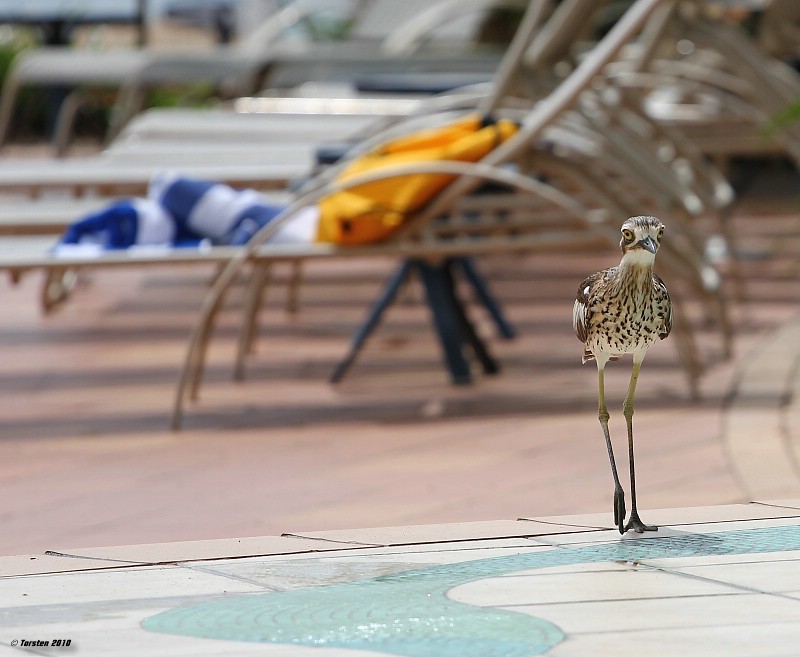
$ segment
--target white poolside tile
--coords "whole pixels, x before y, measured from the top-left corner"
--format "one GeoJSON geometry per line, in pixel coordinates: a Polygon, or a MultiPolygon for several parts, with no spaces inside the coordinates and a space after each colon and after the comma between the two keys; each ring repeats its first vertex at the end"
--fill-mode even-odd
{"type": "Polygon", "coordinates": [[[239,566],[260,565],[271,567],[277,564],[306,563],[311,561],[322,564],[330,562],[371,561],[402,562],[424,564],[451,563],[462,561],[504,556],[526,552],[550,549],[549,546],[537,545],[526,539],[498,539],[496,540],[396,546],[359,548],[323,553],[258,556],[235,559],[209,560],[183,564],[186,568],[200,568],[212,571],[221,568],[224,572],[235,571],[239,566]]]}
{"type": "Polygon", "coordinates": [[[546,653],[550,657],[684,657],[688,655],[702,657],[797,657],[797,647],[800,643],[800,623],[796,621],[785,623],[743,624],[714,627],[644,630],[632,632],[602,632],[572,636],[546,653]]]}
{"type": "MultiPolygon", "coordinates": [[[[526,538],[502,538],[498,539],[488,539],[407,545],[390,546],[374,548],[370,547],[352,551],[352,554],[366,555],[375,554],[424,554],[456,552],[465,552],[496,549],[523,547],[530,547],[532,543],[526,538]]],[[[327,556],[337,556],[332,554],[327,556]]]]}
{"type": "MultiPolygon", "coordinates": [[[[783,500],[776,503],[757,503],[659,509],[641,510],[642,519],[648,523],[681,526],[689,524],[723,522],[761,518],[771,518],[800,515],[800,500],[787,501],[783,500]]],[[[601,513],[551,517],[539,517],[531,516],[526,519],[585,527],[613,527],[612,515],[609,509],[609,513],[601,513]]]]}
{"type": "Polygon", "coordinates": [[[288,536],[302,538],[321,539],[334,542],[381,546],[413,545],[418,544],[520,537],[538,535],[546,535],[577,531],[581,528],[559,526],[558,524],[544,523],[533,520],[497,520],[425,525],[369,528],[365,529],[314,531],[308,532],[291,532],[288,536]]]}
{"type": "Polygon", "coordinates": [[[798,517],[787,517],[756,519],[749,521],[734,520],[730,521],[692,524],[671,527],[667,526],[660,526],[657,532],[647,532],[640,534],[633,532],[628,532],[622,535],[616,530],[608,530],[595,532],[563,534],[551,536],[539,536],[529,539],[533,543],[560,546],[611,543],[622,541],[652,540],[667,537],[675,537],[702,534],[712,534],[747,529],[754,529],[774,527],[789,527],[798,525],[798,517]]]}
{"type": "MultiPolygon", "coordinates": [[[[380,558],[389,561],[436,565],[437,564],[447,564],[509,556],[526,553],[549,550],[547,546],[532,545],[528,542],[513,546],[490,549],[453,549],[445,551],[411,552],[382,555],[380,558]]],[[[378,558],[354,555],[351,559],[361,559],[378,558]]]]}
{"type": "Polygon", "coordinates": [[[754,504],[766,505],[767,506],[781,507],[789,509],[794,509],[800,511],[800,499],[794,498],[787,499],[765,500],[754,501],[754,504]]]}
{"type": "Polygon", "coordinates": [[[484,579],[458,586],[448,592],[448,597],[459,602],[480,606],[503,606],[609,600],[652,598],[698,595],[718,595],[734,593],[736,589],[720,583],[700,581],[692,578],[653,570],[631,569],[622,571],[608,571],[554,575],[535,575],[484,579]]]}
{"type": "Polygon", "coordinates": [[[618,562],[601,562],[597,563],[579,563],[561,566],[557,566],[542,568],[537,568],[526,570],[522,570],[504,575],[500,575],[500,577],[508,577],[534,575],[551,575],[577,573],[583,573],[630,570],[633,566],[631,564],[618,562]]]}
{"type": "Polygon", "coordinates": [[[739,520],[710,523],[701,523],[694,525],[680,527],[680,530],[692,533],[713,533],[747,529],[754,529],[772,527],[779,527],[796,526],[800,523],[800,519],[796,516],[785,516],[787,517],[765,518],[756,518],[752,520],[739,520]]]}
{"type": "Polygon", "coordinates": [[[800,562],[790,563],[783,561],[751,561],[746,563],[716,564],[706,564],[694,566],[687,566],[671,569],[671,572],[684,573],[710,580],[748,588],[767,593],[776,593],[800,590],[800,562]]]}
{"type": "Polygon", "coordinates": [[[772,595],[739,593],[731,595],[702,596],[572,603],[506,607],[508,610],[527,614],[550,621],[571,636],[580,634],[604,632],[626,632],[656,629],[668,629],[721,626],[746,623],[752,624],[797,621],[800,616],[800,602],[772,595]]]}
{"type": "Polygon", "coordinates": [[[320,560],[348,558],[355,556],[362,557],[418,555],[420,559],[430,558],[435,560],[438,554],[469,554],[495,550],[497,554],[512,552],[516,549],[533,549],[542,547],[525,538],[483,540],[372,547],[353,547],[341,550],[311,553],[303,553],[280,555],[264,555],[222,560],[218,559],[196,561],[192,565],[204,565],[250,563],[267,563],[272,560],[283,562],[300,561],[311,558],[320,560]]]}
{"type": "Polygon", "coordinates": [[[251,537],[133,545],[92,548],[55,548],[56,552],[92,559],[106,559],[145,564],[158,564],[187,561],[195,561],[212,558],[235,558],[249,556],[295,553],[307,554],[312,552],[345,549],[348,545],[329,541],[281,536],[267,536],[263,537],[251,537]]]}
{"type": "Polygon", "coordinates": [[[591,544],[600,544],[618,542],[623,538],[618,531],[609,529],[610,530],[600,530],[595,532],[562,534],[549,536],[538,536],[528,539],[533,544],[552,546],[561,546],[591,544]]]}
{"type": "Polygon", "coordinates": [[[225,592],[251,592],[264,591],[260,587],[214,574],[204,573],[174,566],[163,566],[88,572],[57,574],[7,578],[0,581],[0,598],[2,607],[19,607],[45,605],[57,603],[65,605],[109,600],[113,601],[165,597],[219,594],[225,592]]]}
{"type": "Polygon", "coordinates": [[[121,567],[127,565],[103,560],[86,558],[74,558],[42,554],[32,555],[0,556],[0,577],[7,577],[64,572],[70,572],[82,570],[95,570],[121,567]]]}
{"type": "Polygon", "coordinates": [[[655,539],[667,536],[680,536],[692,533],[692,529],[663,527],[656,532],[648,532],[641,534],[630,532],[622,535],[615,529],[604,530],[590,533],[577,533],[534,537],[529,540],[533,543],[554,546],[562,546],[618,543],[622,541],[631,541],[655,539]]]}

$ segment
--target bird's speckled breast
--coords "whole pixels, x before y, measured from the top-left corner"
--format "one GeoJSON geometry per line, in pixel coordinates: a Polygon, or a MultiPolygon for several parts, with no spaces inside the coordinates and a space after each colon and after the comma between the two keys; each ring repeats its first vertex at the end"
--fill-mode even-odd
{"type": "Polygon", "coordinates": [[[589,331],[587,345],[593,353],[603,352],[613,356],[645,350],[655,341],[664,328],[668,311],[668,302],[662,295],[651,271],[622,273],[617,270],[610,279],[604,293],[595,294],[590,300],[589,331]]]}

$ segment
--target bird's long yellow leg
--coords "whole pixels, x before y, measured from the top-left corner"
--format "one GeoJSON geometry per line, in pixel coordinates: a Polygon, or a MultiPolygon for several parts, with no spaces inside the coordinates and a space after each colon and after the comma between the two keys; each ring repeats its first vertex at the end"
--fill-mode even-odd
{"type": "Polygon", "coordinates": [[[614,484],[614,521],[620,532],[624,533],[624,525],[626,512],[624,492],[619,479],[609,431],[608,423],[610,416],[605,403],[604,382],[604,364],[598,359],[598,416],[605,438],[614,484]]]}
{"type": "Polygon", "coordinates": [[[635,476],[634,453],[634,442],[632,424],[632,420],[634,412],[634,405],[635,391],[642,360],[634,358],[633,368],[626,398],[623,404],[623,413],[626,420],[628,441],[630,475],[631,497],[631,501],[632,505],[630,519],[624,529],[625,531],[632,529],[638,533],[646,531],[657,531],[658,527],[645,525],[639,517],[637,508],[635,476]]]}

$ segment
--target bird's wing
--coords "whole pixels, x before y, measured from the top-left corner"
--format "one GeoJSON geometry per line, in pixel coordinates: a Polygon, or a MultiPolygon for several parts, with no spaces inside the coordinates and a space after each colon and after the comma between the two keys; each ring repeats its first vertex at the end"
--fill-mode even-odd
{"type": "Polygon", "coordinates": [[[588,334],[589,321],[591,312],[589,299],[592,288],[598,278],[604,272],[598,272],[585,279],[579,286],[573,308],[573,328],[578,339],[582,342],[586,341],[588,334]]]}
{"type": "Polygon", "coordinates": [[[673,309],[668,290],[663,280],[658,275],[654,274],[654,279],[657,289],[663,297],[666,303],[667,309],[662,330],[659,334],[660,339],[664,339],[669,336],[672,328],[673,320],[673,309]]]}

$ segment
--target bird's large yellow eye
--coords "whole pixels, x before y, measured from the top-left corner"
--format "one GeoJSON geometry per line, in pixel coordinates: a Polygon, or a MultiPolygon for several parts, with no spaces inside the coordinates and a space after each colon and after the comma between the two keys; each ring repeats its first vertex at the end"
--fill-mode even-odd
{"type": "Polygon", "coordinates": [[[659,240],[663,237],[664,232],[664,228],[663,226],[659,228],[657,236],[659,240]]]}
{"type": "Polygon", "coordinates": [[[622,231],[623,239],[627,242],[629,243],[633,241],[635,236],[633,231],[629,229],[623,229],[622,231]]]}

